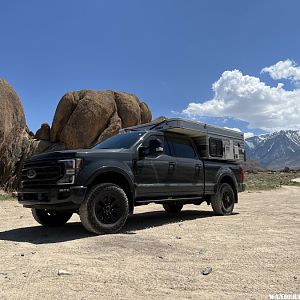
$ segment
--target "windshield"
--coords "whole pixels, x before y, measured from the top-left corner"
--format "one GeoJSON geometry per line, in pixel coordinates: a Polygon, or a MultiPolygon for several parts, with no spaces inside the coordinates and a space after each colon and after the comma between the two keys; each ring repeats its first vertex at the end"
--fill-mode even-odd
{"type": "Polygon", "coordinates": [[[145,133],[146,132],[142,132],[138,131],[136,132],[132,132],[119,134],[112,137],[96,145],[93,149],[128,149],[136,143],[145,133]]]}

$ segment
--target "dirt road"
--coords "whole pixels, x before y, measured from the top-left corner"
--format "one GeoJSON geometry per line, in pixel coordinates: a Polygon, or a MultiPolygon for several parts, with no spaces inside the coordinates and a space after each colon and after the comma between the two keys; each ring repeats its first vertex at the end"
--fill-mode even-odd
{"type": "Polygon", "coordinates": [[[163,212],[161,206],[153,205],[137,208],[134,215],[129,219],[124,231],[120,234],[101,236],[94,236],[84,231],[77,216],[73,217],[71,222],[60,229],[49,229],[38,226],[32,218],[29,210],[12,201],[0,201],[1,222],[0,227],[0,299],[150,299],[269,299],[269,294],[282,293],[300,293],[300,213],[300,187],[284,187],[277,190],[262,192],[244,193],[240,195],[240,203],[236,206],[234,215],[227,217],[216,217],[205,203],[200,206],[187,206],[179,216],[170,216],[163,212]],[[206,267],[212,267],[212,273],[206,276],[202,275],[201,270],[206,267]],[[58,270],[66,270],[70,275],[58,275],[58,270]]]}

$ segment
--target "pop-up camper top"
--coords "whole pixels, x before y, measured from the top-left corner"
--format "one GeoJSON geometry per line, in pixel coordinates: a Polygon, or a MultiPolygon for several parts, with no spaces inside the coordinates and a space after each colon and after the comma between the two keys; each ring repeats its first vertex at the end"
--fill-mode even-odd
{"type": "Polygon", "coordinates": [[[218,127],[196,121],[177,118],[171,118],[169,119],[165,119],[159,122],[153,122],[126,128],[121,131],[125,132],[139,130],[151,131],[151,130],[181,134],[188,136],[193,140],[202,159],[224,160],[240,162],[245,160],[244,139],[244,134],[233,130],[218,127]]]}

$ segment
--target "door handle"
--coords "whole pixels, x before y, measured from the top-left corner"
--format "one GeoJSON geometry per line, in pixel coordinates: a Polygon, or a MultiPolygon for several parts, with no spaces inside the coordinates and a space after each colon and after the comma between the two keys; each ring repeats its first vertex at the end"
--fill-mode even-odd
{"type": "Polygon", "coordinates": [[[195,167],[195,175],[198,176],[200,175],[201,165],[200,164],[196,164],[195,167]]]}
{"type": "Polygon", "coordinates": [[[175,169],[176,163],[174,162],[169,162],[169,169],[168,167],[169,173],[173,173],[175,169]]]}

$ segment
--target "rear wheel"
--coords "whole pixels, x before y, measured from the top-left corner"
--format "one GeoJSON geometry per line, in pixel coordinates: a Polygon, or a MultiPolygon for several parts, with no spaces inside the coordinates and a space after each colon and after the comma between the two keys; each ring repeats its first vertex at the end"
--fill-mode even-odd
{"type": "Polygon", "coordinates": [[[71,212],[55,211],[43,209],[37,209],[33,208],[32,210],[32,214],[35,220],[40,224],[44,226],[54,227],[57,226],[61,226],[65,224],[71,218],[73,213],[71,212]]]}
{"type": "Polygon", "coordinates": [[[171,213],[179,213],[182,209],[183,208],[183,204],[163,204],[163,207],[166,212],[171,213]]]}
{"type": "Polygon", "coordinates": [[[79,212],[81,221],[86,230],[97,234],[114,233],[118,232],[124,225],[127,219],[129,212],[129,206],[128,199],[124,191],[118,185],[107,183],[94,186],[87,195],[84,201],[81,205],[79,212]]]}
{"type": "Polygon", "coordinates": [[[218,191],[216,195],[212,196],[211,200],[211,204],[214,212],[218,215],[231,215],[234,207],[235,200],[235,196],[234,192],[232,188],[229,184],[225,183],[221,183],[221,184],[218,191]]]}

